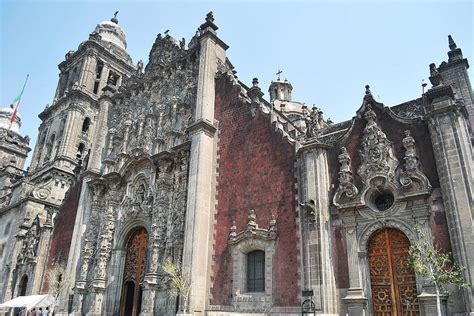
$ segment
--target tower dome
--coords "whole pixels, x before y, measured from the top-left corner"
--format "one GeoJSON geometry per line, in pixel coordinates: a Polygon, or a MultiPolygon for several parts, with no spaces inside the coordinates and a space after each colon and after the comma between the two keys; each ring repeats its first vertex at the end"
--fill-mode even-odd
{"type": "Polygon", "coordinates": [[[98,24],[95,29],[95,32],[100,35],[102,40],[108,42],[112,43],[121,48],[125,50],[127,46],[125,33],[123,29],[118,25],[118,21],[117,17],[118,11],[113,15],[115,16],[109,21],[104,21],[98,24]]]}
{"type": "Polygon", "coordinates": [[[11,124],[11,127],[10,124],[10,119],[14,111],[11,107],[7,107],[5,108],[1,108],[0,111],[0,128],[9,129],[15,133],[19,133],[19,131],[21,124],[21,118],[18,111],[14,120],[11,124]]]}

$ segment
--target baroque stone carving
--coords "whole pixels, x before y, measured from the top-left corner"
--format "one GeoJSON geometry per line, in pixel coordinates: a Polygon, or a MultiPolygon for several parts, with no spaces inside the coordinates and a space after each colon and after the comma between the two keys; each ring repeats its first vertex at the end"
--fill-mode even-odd
{"type": "Polygon", "coordinates": [[[405,154],[404,158],[405,162],[405,171],[400,174],[399,181],[402,186],[402,190],[409,191],[416,191],[431,190],[431,186],[426,176],[421,172],[419,159],[416,151],[414,138],[411,135],[410,130],[405,130],[405,136],[402,141],[403,146],[405,149],[405,154]]]}
{"type": "Polygon", "coordinates": [[[341,147],[341,153],[338,157],[339,162],[341,166],[340,167],[339,175],[338,179],[339,183],[333,199],[334,204],[337,206],[354,200],[358,193],[358,189],[353,182],[353,177],[351,163],[351,159],[345,147],[341,147]]]}
{"type": "Polygon", "coordinates": [[[269,224],[269,228],[265,229],[259,228],[256,222],[256,215],[254,210],[250,210],[247,219],[248,219],[246,228],[238,233],[236,226],[234,222],[230,229],[229,238],[229,244],[236,244],[245,239],[252,238],[257,238],[265,240],[275,240],[277,237],[277,233],[276,220],[273,214],[269,224]]]}
{"type": "Polygon", "coordinates": [[[23,238],[22,247],[19,253],[17,260],[17,265],[22,265],[29,262],[34,262],[37,256],[38,246],[41,234],[40,229],[40,222],[38,214],[33,221],[30,227],[26,232],[23,238]]]}
{"type": "Polygon", "coordinates": [[[381,130],[376,121],[376,113],[367,105],[364,117],[367,122],[366,126],[364,129],[361,144],[361,148],[359,152],[361,157],[361,165],[358,170],[358,173],[366,184],[375,176],[381,176],[386,177],[390,180],[393,179],[395,170],[398,166],[398,162],[393,153],[390,142],[383,131],[381,130]]]}

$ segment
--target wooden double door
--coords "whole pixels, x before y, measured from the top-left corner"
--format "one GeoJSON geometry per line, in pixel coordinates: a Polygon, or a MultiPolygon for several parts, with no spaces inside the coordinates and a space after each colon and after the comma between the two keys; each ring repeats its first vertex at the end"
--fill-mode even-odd
{"type": "Polygon", "coordinates": [[[399,230],[391,228],[386,228],[377,231],[372,235],[368,243],[368,258],[371,284],[373,315],[378,316],[413,316],[420,315],[416,287],[416,279],[414,271],[408,267],[409,249],[410,243],[406,236],[399,230]]]}
{"type": "Polygon", "coordinates": [[[138,316],[141,310],[142,292],[143,291],[142,284],[144,277],[146,266],[148,235],[144,228],[140,228],[133,233],[130,237],[127,246],[127,250],[125,262],[124,273],[121,297],[120,310],[120,316],[138,316]]]}

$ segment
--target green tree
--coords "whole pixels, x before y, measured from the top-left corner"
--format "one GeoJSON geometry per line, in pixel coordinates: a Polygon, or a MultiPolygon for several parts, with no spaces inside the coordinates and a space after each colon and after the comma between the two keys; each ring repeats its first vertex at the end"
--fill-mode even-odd
{"type": "Polygon", "coordinates": [[[162,267],[163,271],[170,277],[171,293],[172,295],[179,296],[182,303],[183,312],[186,313],[187,309],[188,297],[190,292],[191,286],[189,280],[183,275],[181,266],[172,262],[169,259],[162,267]]]}
{"type": "Polygon", "coordinates": [[[68,281],[66,275],[66,268],[65,264],[59,263],[54,265],[47,271],[46,277],[48,282],[49,288],[49,293],[53,295],[55,299],[55,307],[58,305],[59,297],[62,292],[68,287],[68,281]]]}
{"type": "Polygon", "coordinates": [[[417,273],[424,279],[435,286],[436,291],[437,311],[438,316],[441,316],[441,311],[440,296],[447,292],[444,287],[445,284],[452,284],[461,287],[468,287],[462,276],[464,268],[460,267],[451,260],[451,254],[445,252],[438,247],[433,245],[428,238],[425,233],[423,233],[417,225],[413,228],[418,234],[419,240],[411,246],[409,252],[410,256],[408,264],[417,273]]]}

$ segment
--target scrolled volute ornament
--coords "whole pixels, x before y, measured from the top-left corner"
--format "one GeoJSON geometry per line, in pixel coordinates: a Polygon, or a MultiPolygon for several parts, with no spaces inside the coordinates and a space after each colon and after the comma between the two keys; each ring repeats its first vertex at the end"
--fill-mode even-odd
{"type": "Polygon", "coordinates": [[[345,147],[341,147],[341,153],[338,158],[340,165],[340,169],[338,178],[339,184],[337,188],[334,196],[333,201],[336,206],[353,201],[357,197],[358,193],[358,189],[354,184],[351,163],[351,159],[345,147]]]}

